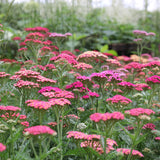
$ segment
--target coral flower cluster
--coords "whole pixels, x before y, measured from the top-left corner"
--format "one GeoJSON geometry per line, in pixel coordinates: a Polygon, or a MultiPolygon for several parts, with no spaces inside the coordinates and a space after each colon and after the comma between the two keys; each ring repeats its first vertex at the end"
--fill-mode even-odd
{"type": "Polygon", "coordinates": [[[124,119],[124,115],[120,112],[116,112],[110,113],[106,112],[108,113],[95,113],[91,115],[90,114],[90,119],[95,122],[105,121],[112,120],[117,120],[115,121],[119,120],[123,120],[124,119]]]}
{"type": "Polygon", "coordinates": [[[65,105],[69,105],[72,103],[70,101],[64,98],[58,98],[60,99],[53,98],[51,99],[49,99],[50,104],[53,106],[60,106],[64,107],[65,105]]]}

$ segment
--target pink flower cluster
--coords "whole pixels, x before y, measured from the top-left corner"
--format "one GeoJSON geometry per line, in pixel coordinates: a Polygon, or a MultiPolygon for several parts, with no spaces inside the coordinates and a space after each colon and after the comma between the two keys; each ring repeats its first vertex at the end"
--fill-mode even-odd
{"type": "Polygon", "coordinates": [[[13,37],[12,40],[16,40],[20,41],[22,39],[19,37],[13,37]]]}
{"type": "Polygon", "coordinates": [[[132,108],[134,109],[127,110],[124,112],[132,116],[137,116],[144,115],[148,115],[155,114],[155,112],[154,111],[150,109],[140,108],[132,108]]]}
{"type": "Polygon", "coordinates": [[[50,83],[55,84],[56,82],[56,80],[51,79],[44,77],[40,75],[38,75],[37,78],[36,82],[37,80],[37,82],[46,83],[50,83]]]}
{"type": "Polygon", "coordinates": [[[81,139],[82,141],[82,139],[85,140],[100,140],[100,135],[91,134],[91,135],[86,134],[82,132],[76,131],[71,131],[67,132],[67,138],[81,139]]]}
{"type": "Polygon", "coordinates": [[[140,83],[142,84],[135,84],[135,90],[139,91],[148,90],[146,89],[150,89],[152,88],[148,85],[144,83],[140,83]]]}
{"type": "Polygon", "coordinates": [[[55,91],[63,91],[61,89],[57,87],[47,86],[42,88],[37,92],[40,93],[53,91],[57,92],[55,91]]]}
{"type": "Polygon", "coordinates": [[[78,63],[73,57],[74,56],[71,56],[67,54],[63,54],[65,53],[61,54],[60,54],[57,56],[50,58],[50,61],[55,61],[60,59],[64,59],[65,60],[69,63],[75,65],[78,63]]]}
{"type": "Polygon", "coordinates": [[[125,88],[126,89],[134,89],[135,86],[136,85],[130,82],[123,81],[123,82],[118,83],[117,85],[125,88]]]}
{"type": "Polygon", "coordinates": [[[66,116],[64,116],[64,118],[68,118],[67,117],[71,119],[80,119],[80,117],[79,117],[74,114],[70,114],[66,116]]]}
{"type": "Polygon", "coordinates": [[[155,130],[155,125],[152,123],[148,123],[146,124],[141,128],[146,129],[155,130]]]}
{"type": "Polygon", "coordinates": [[[100,122],[102,119],[102,121],[115,120],[123,120],[124,119],[124,115],[120,112],[115,112],[111,113],[105,112],[107,113],[95,113],[91,115],[90,114],[90,119],[95,122],[100,122]]]}
{"type": "Polygon", "coordinates": [[[134,29],[133,34],[140,36],[155,36],[156,34],[152,32],[147,33],[146,31],[140,30],[135,30],[134,29]]]}
{"type": "Polygon", "coordinates": [[[13,106],[0,106],[0,111],[7,111],[8,112],[9,111],[14,112],[21,111],[21,108],[13,106]]]}
{"type": "Polygon", "coordinates": [[[49,31],[48,28],[41,27],[37,26],[38,27],[30,28],[25,28],[25,31],[29,31],[30,33],[30,31],[35,32],[43,32],[47,33],[49,31]]]}
{"type": "Polygon", "coordinates": [[[154,75],[150,77],[145,80],[145,82],[149,83],[150,84],[159,84],[160,82],[160,76],[156,75],[154,75]]]}
{"type": "Polygon", "coordinates": [[[0,72],[0,78],[9,77],[11,75],[4,72],[0,72]]]}
{"type": "MultiPolygon", "coordinates": [[[[100,142],[98,141],[83,141],[85,142],[81,142],[80,146],[84,148],[87,147],[88,147],[92,148],[100,154],[104,153],[103,148],[100,142]]],[[[114,150],[113,145],[114,145],[118,146],[116,142],[117,141],[115,141],[111,139],[107,139],[106,142],[107,146],[106,149],[106,153],[108,153],[112,150],[114,150]]]]}
{"type": "Polygon", "coordinates": [[[75,55],[71,52],[67,50],[63,50],[65,51],[61,51],[61,53],[70,55],[71,56],[75,59],[77,58],[76,55],[75,55]]]}
{"type": "Polygon", "coordinates": [[[6,150],[6,146],[1,143],[0,144],[0,152],[4,152],[2,151],[6,150]]]}
{"type": "Polygon", "coordinates": [[[46,67],[41,65],[35,65],[30,68],[31,69],[38,68],[43,71],[46,71],[46,67]]]}
{"type": "Polygon", "coordinates": [[[90,92],[92,91],[88,92],[88,94],[81,97],[84,99],[89,99],[89,97],[94,98],[94,97],[98,98],[100,95],[98,93],[94,92],[90,92]]]}
{"type": "Polygon", "coordinates": [[[49,64],[45,65],[45,68],[51,70],[56,68],[54,64],[49,64]]]}
{"type": "Polygon", "coordinates": [[[64,98],[58,98],[60,99],[53,98],[51,99],[49,99],[50,104],[53,106],[62,106],[62,107],[66,105],[70,105],[72,103],[70,101],[64,98]]]}
{"type": "Polygon", "coordinates": [[[88,69],[92,69],[93,67],[94,66],[84,63],[79,63],[75,65],[72,67],[79,69],[77,70],[81,69],[84,70],[88,69]]]}
{"type": "Polygon", "coordinates": [[[137,62],[132,62],[124,66],[124,68],[129,70],[134,69],[139,70],[143,68],[143,64],[141,64],[137,62]]]}
{"type": "Polygon", "coordinates": [[[160,137],[155,137],[155,141],[156,140],[160,141],[160,137]]]}
{"type": "Polygon", "coordinates": [[[39,88],[40,87],[38,83],[30,82],[32,81],[27,81],[19,80],[18,82],[14,84],[15,87],[22,88],[22,87],[30,89],[33,88],[39,88]]]}
{"type": "Polygon", "coordinates": [[[50,108],[51,108],[51,104],[49,102],[36,100],[28,100],[24,103],[27,103],[27,107],[28,106],[32,107],[36,109],[41,109],[46,110],[50,108]]]}
{"type": "Polygon", "coordinates": [[[56,131],[53,130],[47,126],[40,125],[38,126],[33,126],[29,128],[24,129],[24,134],[32,135],[36,136],[37,135],[41,135],[46,134],[55,136],[56,135],[57,135],[56,131]]]}
{"type": "Polygon", "coordinates": [[[24,52],[28,50],[28,48],[23,47],[19,49],[18,48],[18,52],[24,52]]]}
{"type": "Polygon", "coordinates": [[[33,33],[29,33],[26,37],[26,39],[33,39],[44,40],[45,36],[45,35],[39,32],[35,32],[33,33]]]}
{"type": "Polygon", "coordinates": [[[72,34],[70,33],[60,34],[62,33],[57,33],[53,32],[55,33],[50,33],[49,37],[63,37],[72,36],[72,34]]]}
{"type": "Polygon", "coordinates": [[[105,55],[99,52],[95,51],[87,51],[81,54],[77,57],[77,61],[84,61],[82,62],[87,61],[91,61],[95,60],[95,58],[102,60],[107,60],[108,57],[105,55]]]}
{"type": "MultiPolygon", "coordinates": [[[[123,148],[119,148],[118,147],[117,152],[121,152],[125,155],[129,155],[131,151],[131,149],[123,148]]],[[[142,153],[136,150],[132,150],[132,156],[144,157],[142,153]]]]}
{"type": "Polygon", "coordinates": [[[45,96],[45,97],[54,98],[52,97],[56,98],[60,98],[73,99],[74,97],[74,93],[73,93],[69,91],[61,90],[62,91],[48,92],[42,92],[41,94],[45,96]]]}
{"type": "Polygon", "coordinates": [[[112,103],[111,104],[119,103],[123,105],[126,105],[133,102],[129,99],[123,96],[119,95],[116,95],[111,98],[109,98],[105,101],[112,103]]]}
{"type": "Polygon", "coordinates": [[[23,69],[22,69],[19,71],[14,73],[16,74],[9,78],[12,79],[17,79],[30,78],[28,79],[33,78],[37,78],[38,75],[40,75],[40,73],[35,71],[23,69]]]}
{"type": "Polygon", "coordinates": [[[146,64],[143,64],[143,67],[148,68],[160,67],[160,61],[153,61],[146,64]]]}

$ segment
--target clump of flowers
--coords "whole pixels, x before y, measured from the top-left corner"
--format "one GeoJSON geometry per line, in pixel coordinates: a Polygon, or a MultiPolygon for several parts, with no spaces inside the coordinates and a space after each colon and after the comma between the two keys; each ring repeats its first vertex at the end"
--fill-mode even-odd
{"type": "Polygon", "coordinates": [[[147,82],[149,84],[159,84],[160,82],[160,76],[156,75],[154,75],[150,77],[145,80],[145,82],[147,82]]]}
{"type": "Polygon", "coordinates": [[[131,103],[132,103],[132,99],[131,101],[130,99],[125,97],[121,95],[116,95],[111,98],[106,99],[106,103],[107,102],[112,105],[112,107],[116,110],[121,110],[123,106],[125,106],[131,103]]]}
{"type": "Polygon", "coordinates": [[[155,125],[152,123],[148,123],[146,124],[141,128],[146,129],[155,130],[155,125]]]}
{"type": "Polygon", "coordinates": [[[84,63],[80,63],[80,62],[77,64],[72,66],[78,70],[79,70],[82,69],[80,70],[92,69],[93,67],[94,66],[84,63]]]}
{"type": "Polygon", "coordinates": [[[98,98],[100,95],[98,93],[94,92],[88,92],[88,94],[81,97],[84,99],[89,99],[89,97],[91,98],[95,98],[93,97],[98,98]]]}
{"type": "Polygon", "coordinates": [[[24,103],[27,103],[27,107],[28,106],[32,107],[36,109],[41,109],[46,110],[50,108],[51,108],[51,104],[49,102],[36,100],[28,100],[24,103]]]}
{"type": "MultiPolygon", "coordinates": [[[[104,152],[103,148],[100,142],[101,141],[83,141],[85,142],[81,142],[80,146],[83,148],[89,147],[96,151],[100,154],[103,154],[104,152]]],[[[115,145],[118,146],[116,142],[116,141],[113,140],[108,138],[106,141],[106,146],[107,144],[106,151],[107,155],[111,150],[116,150],[112,147],[115,145]]]]}
{"type": "Polygon", "coordinates": [[[152,88],[148,85],[144,83],[139,83],[141,84],[135,84],[135,90],[140,91],[151,89],[152,88]]]}
{"type": "Polygon", "coordinates": [[[39,32],[46,33],[50,30],[47,28],[43,28],[45,27],[36,26],[38,27],[29,28],[25,28],[25,31],[30,32],[39,32]]]}
{"type": "Polygon", "coordinates": [[[29,128],[25,128],[24,130],[24,134],[28,136],[29,135],[37,136],[38,135],[53,135],[53,136],[57,135],[56,131],[53,130],[47,126],[41,125],[37,126],[33,126],[29,128]]]}
{"type": "Polygon", "coordinates": [[[0,79],[5,78],[10,76],[11,75],[4,72],[0,72],[0,79]]]}
{"type": "Polygon", "coordinates": [[[82,62],[92,62],[96,60],[94,59],[103,60],[107,60],[108,57],[105,55],[99,52],[95,51],[87,51],[81,54],[77,57],[77,61],[82,62]]]}
{"type": "Polygon", "coordinates": [[[67,54],[66,54],[62,53],[64,54],[59,54],[59,55],[51,58],[50,61],[56,61],[62,59],[66,60],[69,64],[76,65],[78,62],[71,56],[67,54]]]}
{"type": "Polygon", "coordinates": [[[36,83],[29,81],[19,80],[18,82],[13,85],[18,88],[23,88],[21,87],[30,89],[33,88],[38,88],[41,86],[37,83],[36,83]]]}
{"type": "Polygon", "coordinates": [[[102,121],[107,122],[109,120],[118,121],[119,120],[123,120],[124,119],[124,115],[120,112],[115,112],[111,113],[105,112],[107,113],[95,113],[91,115],[90,114],[90,119],[95,122],[99,122],[102,121]]]}
{"type": "Polygon", "coordinates": [[[51,92],[52,91],[46,92],[45,92],[40,93],[46,97],[53,98],[53,97],[56,98],[62,98],[71,99],[75,98],[74,95],[75,94],[69,91],[63,90],[57,90],[59,91],[51,92]]]}
{"type": "Polygon", "coordinates": [[[58,98],[60,99],[53,98],[51,99],[49,99],[49,101],[52,106],[56,106],[63,107],[66,105],[70,105],[72,103],[70,101],[64,98],[58,98]]]}
{"type": "MultiPolygon", "coordinates": [[[[115,151],[120,152],[121,152],[125,155],[123,156],[127,156],[130,155],[131,151],[131,149],[123,148],[119,148],[115,151]]],[[[138,157],[141,158],[139,157],[144,157],[142,153],[136,150],[132,150],[132,155],[130,156],[138,158],[138,157]]]]}
{"type": "Polygon", "coordinates": [[[126,110],[125,113],[130,115],[133,116],[141,118],[140,117],[140,116],[145,115],[151,116],[149,115],[154,114],[156,113],[154,111],[150,109],[140,108],[132,108],[134,109],[126,110]]]}
{"type": "Polygon", "coordinates": [[[130,82],[129,82],[124,81],[119,83],[116,85],[120,86],[121,89],[127,90],[127,91],[135,88],[135,84],[134,84],[130,82]]]}

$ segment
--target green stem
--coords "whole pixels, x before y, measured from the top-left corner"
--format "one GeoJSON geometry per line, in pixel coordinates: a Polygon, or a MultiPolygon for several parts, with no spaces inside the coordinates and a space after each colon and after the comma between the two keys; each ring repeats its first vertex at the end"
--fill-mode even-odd
{"type": "Polygon", "coordinates": [[[37,160],[39,159],[36,151],[33,143],[32,139],[31,137],[30,142],[31,146],[33,150],[35,156],[37,160]]]}

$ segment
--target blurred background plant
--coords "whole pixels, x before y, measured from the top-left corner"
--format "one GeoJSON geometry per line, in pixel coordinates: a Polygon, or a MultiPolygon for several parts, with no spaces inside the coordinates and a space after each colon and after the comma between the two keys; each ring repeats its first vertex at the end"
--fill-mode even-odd
{"type": "Polygon", "coordinates": [[[150,7],[154,3],[149,0],[144,0],[140,8],[136,8],[137,1],[135,0],[132,1],[130,7],[126,1],[127,0],[111,0],[105,3],[101,0],[33,0],[0,0],[0,23],[5,26],[4,31],[5,29],[4,39],[1,45],[0,52],[1,58],[15,58],[17,51],[18,47],[16,42],[11,39],[14,37],[19,35],[23,39],[24,33],[23,35],[24,28],[29,27],[41,26],[48,28],[51,32],[64,33],[69,32],[74,35],[68,39],[70,40],[63,44],[65,50],[67,49],[72,51],[77,48],[82,51],[91,50],[101,50],[102,46],[108,45],[108,49],[112,49],[117,51],[121,55],[129,55],[136,50],[137,45],[136,47],[133,43],[134,36],[133,38],[132,30],[136,29],[145,30],[148,32],[155,32],[157,37],[154,42],[151,46],[152,51],[148,50],[149,53],[153,52],[155,57],[159,55],[159,46],[160,42],[159,37],[160,23],[159,19],[160,15],[159,9],[160,3],[158,0],[154,0],[155,6],[151,11],[150,7]]]}

